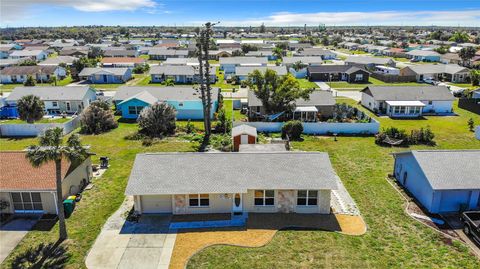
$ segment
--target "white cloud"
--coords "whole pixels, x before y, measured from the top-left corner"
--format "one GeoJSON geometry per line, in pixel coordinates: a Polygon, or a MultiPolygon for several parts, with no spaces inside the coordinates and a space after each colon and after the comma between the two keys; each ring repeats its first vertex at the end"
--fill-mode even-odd
{"type": "Polygon", "coordinates": [[[19,21],[28,16],[32,11],[33,6],[51,5],[56,6],[71,7],[81,11],[88,12],[120,11],[131,11],[143,8],[154,9],[159,5],[153,0],[0,0],[1,14],[1,19],[2,23],[19,21]]]}
{"type": "Polygon", "coordinates": [[[240,26],[259,25],[263,23],[268,26],[300,26],[304,24],[313,25],[319,24],[334,25],[441,25],[454,26],[458,25],[465,26],[474,26],[479,25],[480,17],[480,9],[475,10],[451,11],[386,11],[364,12],[328,12],[306,13],[301,13],[279,12],[263,18],[256,18],[234,21],[230,20],[222,21],[221,25],[228,26],[240,26]]]}

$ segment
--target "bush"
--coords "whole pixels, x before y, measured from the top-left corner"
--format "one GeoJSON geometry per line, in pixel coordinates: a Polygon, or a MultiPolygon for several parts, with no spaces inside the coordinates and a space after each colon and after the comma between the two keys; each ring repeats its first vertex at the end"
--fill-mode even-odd
{"type": "Polygon", "coordinates": [[[303,134],[303,126],[301,121],[295,120],[293,121],[289,121],[283,125],[282,130],[282,138],[285,139],[288,137],[289,140],[299,140],[301,137],[302,132],[303,134]]]}
{"type": "Polygon", "coordinates": [[[133,73],[138,74],[142,74],[148,71],[149,71],[150,67],[148,64],[143,64],[135,66],[132,70],[133,73]]]}
{"type": "Polygon", "coordinates": [[[34,76],[29,75],[23,85],[26,86],[35,86],[36,84],[36,82],[34,78],[32,77],[34,76]]]}
{"type": "Polygon", "coordinates": [[[215,135],[211,136],[210,141],[211,146],[215,149],[218,150],[225,152],[229,152],[232,151],[232,139],[230,135],[224,134],[226,135],[215,135]]]}
{"type": "Polygon", "coordinates": [[[81,132],[87,134],[99,134],[116,128],[119,126],[115,120],[114,113],[110,108],[108,102],[98,100],[93,102],[82,112],[80,116],[81,126],[81,132]]]}
{"type": "Polygon", "coordinates": [[[140,113],[138,120],[139,128],[140,128],[139,132],[150,137],[158,137],[160,138],[166,135],[171,135],[175,133],[176,127],[176,112],[174,108],[166,103],[158,102],[150,106],[144,108],[140,113]]]}
{"type": "Polygon", "coordinates": [[[222,107],[219,111],[217,117],[217,121],[215,129],[216,132],[222,133],[227,134],[225,133],[230,133],[232,125],[232,124],[231,120],[227,119],[225,109],[222,107]]]}
{"type": "Polygon", "coordinates": [[[190,134],[196,131],[196,129],[193,123],[189,120],[188,121],[185,127],[185,133],[190,134]]]}
{"type": "Polygon", "coordinates": [[[400,146],[417,145],[421,144],[426,145],[435,145],[434,139],[435,135],[434,134],[429,127],[425,128],[421,128],[417,130],[412,130],[408,136],[404,130],[393,127],[391,127],[383,130],[375,136],[375,143],[382,145],[393,145],[400,146]]]}

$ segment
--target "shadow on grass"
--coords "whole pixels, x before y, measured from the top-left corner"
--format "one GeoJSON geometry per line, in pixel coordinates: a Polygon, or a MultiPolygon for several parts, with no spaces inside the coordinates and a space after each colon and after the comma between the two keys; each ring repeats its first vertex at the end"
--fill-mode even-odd
{"type": "Polygon", "coordinates": [[[42,243],[40,245],[31,248],[19,255],[13,260],[11,264],[12,268],[17,269],[31,268],[33,269],[48,268],[57,269],[64,268],[66,263],[70,257],[70,254],[68,254],[65,247],[60,245],[62,241],[56,241],[58,242],[46,244],[42,243]]]}

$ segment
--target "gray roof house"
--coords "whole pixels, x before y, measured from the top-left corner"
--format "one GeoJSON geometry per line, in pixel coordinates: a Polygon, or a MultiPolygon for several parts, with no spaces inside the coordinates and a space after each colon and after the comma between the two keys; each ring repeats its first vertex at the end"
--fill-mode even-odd
{"type": "Polygon", "coordinates": [[[249,212],[256,213],[313,213],[330,214],[331,190],[337,189],[337,182],[338,178],[332,166],[327,153],[287,152],[275,152],[269,153],[259,152],[257,153],[156,153],[138,154],[136,158],[130,175],[125,194],[134,196],[135,206],[135,211],[142,213],[159,213],[182,214],[222,213],[241,214],[249,212]],[[213,163],[223,168],[213,173],[210,167],[213,163]]]}
{"type": "Polygon", "coordinates": [[[411,193],[422,206],[430,213],[436,213],[457,212],[463,210],[475,210],[480,208],[480,166],[477,161],[480,160],[480,150],[415,150],[411,151],[394,153],[395,162],[394,167],[394,175],[398,182],[411,193]]]}
{"type": "Polygon", "coordinates": [[[59,56],[57,57],[47,58],[47,59],[38,63],[38,65],[47,65],[58,66],[58,65],[63,63],[69,66],[71,66],[75,60],[79,59],[78,58],[70,56],[59,56]]]}
{"type": "Polygon", "coordinates": [[[243,56],[245,57],[220,57],[219,60],[220,66],[220,70],[224,71],[225,75],[231,75],[235,73],[235,68],[241,66],[253,66],[258,67],[263,66],[267,66],[268,61],[268,57],[247,57],[243,56]]]}
{"type": "Polygon", "coordinates": [[[313,56],[322,57],[322,59],[327,60],[335,59],[337,56],[337,54],[329,50],[327,50],[319,48],[306,48],[302,49],[298,52],[293,54],[294,57],[300,56],[298,57],[304,57],[313,56]]]}
{"type": "MultiPolygon", "coordinates": [[[[186,65],[159,65],[155,66],[152,66],[149,71],[149,75],[151,76],[151,83],[160,83],[168,79],[172,79],[176,83],[198,83],[200,80],[198,66],[186,65]]],[[[211,83],[215,83],[217,78],[216,77],[216,72],[214,67],[210,67],[210,77],[211,83]]],[[[183,59],[189,59],[187,58],[180,58],[183,59]]]]}
{"type": "Polygon", "coordinates": [[[470,76],[468,68],[463,67],[456,64],[424,64],[420,65],[410,66],[405,67],[400,70],[400,76],[415,76],[418,82],[422,82],[423,80],[428,78],[438,80],[442,80],[449,81],[455,83],[462,83],[467,82],[470,76]]]}
{"type": "Polygon", "coordinates": [[[348,65],[358,65],[367,66],[368,68],[372,68],[375,66],[381,65],[386,66],[390,66],[394,67],[395,65],[395,61],[391,58],[372,57],[370,56],[347,56],[346,60],[345,58],[345,63],[348,65]]]}
{"type": "Polygon", "coordinates": [[[78,75],[78,76],[91,82],[92,83],[102,84],[109,83],[124,83],[132,78],[132,70],[129,68],[112,68],[96,67],[94,68],[84,68],[78,75]]]}
{"type": "Polygon", "coordinates": [[[153,60],[165,60],[168,58],[187,58],[188,56],[188,50],[181,50],[162,48],[151,48],[148,53],[150,59],[153,60]]]}
{"type": "Polygon", "coordinates": [[[235,74],[238,78],[241,81],[247,79],[248,75],[249,74],[253,72],[254,70],[258,70],[263,73],[268,69],[275,71],[277,75],[282,76],[288,74],[287,70],[285,66],[269,66],[267,67],[263,66],[259,67],[247,66],[237,66],[235,69],[235,74]]]}
{"type": "Polygon", "coordinates": [[[451,115],[453,112],[453,102],[455,98],[447,87],[443,86],[369,86],[361,91],[362,95],[361,104],[376,113],[387,115],[391,117],[419,117],[426,114],[437,115],[451,115]]]}

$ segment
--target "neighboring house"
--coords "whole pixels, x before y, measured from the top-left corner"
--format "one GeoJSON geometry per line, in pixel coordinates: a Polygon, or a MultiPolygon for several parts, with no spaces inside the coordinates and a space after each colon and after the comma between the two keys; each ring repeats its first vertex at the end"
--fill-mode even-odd
{"type": "MultiPolygon", "coordinates": [[[[199,83],[200,81],[199,71],[197,66],[185,65],[157,65],[150,68],[149,74],[151,77],[151,83],[160,83],[168,79],[172,79],[176,83],[199,83]]],[[[217,78],[216,76],[216,72],[214,67],[210,67],[210,79],[212,84],[216,83],[217,78]]]]}
{"type": "Polygon", "coordinates": [[[301,50],[296,53],[293,54],[294,57],[320,57],[324,60],[331,60],[336,59],[337,55],[337,54],[329,50],[322,49],[318,48],[306,48],[302,50],[301,50]]]}
{"type": "Polygon", "coordinates": [[[262,66],[263,67],[245,66],[239,66],[235,68],[235,75],[238,79],[240,81],[246,80],[247,79],[249,74],[253,72],[254,70],[258,70],[262,73],[265,73],[266,70],[269,69],[274,71],[280,76],[286,75],[288,73],[286,67],[284,66],[270,66],[266,67],[262,66]]]}
{"type": "Polygon", "coordinates": [[[219,61],[220,65],[220,70],[224,71],[225,75],[230,75],[235,73],[235,69],[236,67],[245,66],[255,66],[253,67],[267,66],[268,62],[268,58],[266,57],[221,57],[219,61]]]}
{"type": "Polygon", "coordinates": [[[400,74],[400,70],[396,68],[388,66],[378,65],[379,66],[375,66],[375,70],[374,72],[376,73],[390,75],[398,75],[400,74]]]}
{"type": "Polygon", "coordinates": [[[16,50],[10,53],[9,57],[12,59],[30,58],[36,61],[40,61],[45,59],[48,57],[48,53],[43,50],[29,50],[23,49],[25,50],[16,50]]]}
{"type": "MultiPolygon", "coordinates": [[[[136,119],[143,108],[151,105],[157,102],[165,102],[174,107],[177,113],[175,117],[179,120],[202,120],[204,116],[203,113],[203,106],[198,91],[192,87],[135,87],[123,86],[118,89],[115,94],[113,100],[116,105],[117,110],[121,111],[122,117],[129,119],[136,119]]],[[[218,107],[219,92],[218,88],[212,88],[212,99],[211,114],[210,116],[212,119],[218,107]]]]}
{"type": "Polygon", "coordinates": [[[269,61],[273,61],[277,60],[277,56],[273,54],[274,53],[270,50],[271,51],[265,51],[260,50],[256,51],[251,51],[245,54],[246,57],[267,57],[269,61]]]}
{"type": "Polygon", "coordinates": [[[128,182],[125,194],[133,197],[135,211],[139,213],[200,214],[225,213],[229,214],[260,213],[290,213],[331,214],[331,191],[337,189],[337,176],[331,164],[328,154],[320,152],[281,152],[267,153],[259,152],[257,153],[149,153],[137,155],[128,182]],[[213,172],[211,168],[212,163],[221,168],[213,172]]]}
{"type": "Polygon", "coordinates": [[[32,76],[37,82],[49,82],[54,77],[60,80],[66,77],[66,72],[65,68],[58,66],[49,66],[37,65],[35,66],[12,66],[3,68],[0,72],[0,79],[1,83],[5,84],[18,83],[23,83],[27,80],[28,76],[32,76]]]}
{"type": "Polygon", "coordinates": [[[108,50],[104,51],[103,56],[106,57],[126,57],[133,58],[138,57],[139,54],[137,50],[132,50],[120,49],[118,50],[108,50]]]}
{"type": "Polygon", "coordinates": [[[405,49],[401,48],[389,48],[382,51],[382,53],[383,55],[391,57],[405,58],[406,56],[405,52],[406,53],[405,49]]]}
{"type": "Polygon", "coordinates": [[[59,53],[60,56],[70,56],[79,58],[83,57],[87,57],[88,55],[88,49],[67,49],[63,48],[59,53]]]}
{"type": "Polygon", "coordinates": [[[102,58],[101,63],[103,67],[124,67],[133,68],[136,66],[141,65],[146,63],[146,60],[142,58],[136,57],[106,57],[102,58]]]}
{"type": "Polygon", "coordinates": [[[22,97],[28,95],[34,95],[39,97],[45,104],[45,112],[50,115],[59,114],[63,112],[70,114],[78,114],[81,112],[93,102],[96,98],[96,91],[88,86],[36,86],[32,87],[16,87],[6,99],[7,106],[16,107],[17,101],[22,97]]]}
{"type": "MultiPolygon", "coordinates": [[[[329,118],[333,115],[333,110],[336,103],[331,91],[315,91],[310,94],[308,101],[300,98],[295,101],[295,106],[294,111],[284,111],[287,113],[294,119],[305,121],[316,121],[329,118]]],[[[248,108],[249,118],[258,118],[272,116],[267,114],[260,99],[255,95],[253,91],[248,91],[248,108]]]]}
{"type": "Polygon", "coordinates": [[[424,114],[451,115],[453,112],[453,102],[455,99],[447,87],[443,86],[368,86],[360,92],[362,92],[361,104],[365,107],[376,113],[390,116],[391,117],[419,117],[424,114]]]}
{"type": "Polygon", "coordinates": [[[153,48],[149,50],[148,54],[150,59],[153,60],[165,60],[169,58],[187,58],[188,56],[188,50],[178,50],[174,49],[158,48],[153,48]]]}
{"type": "Polygon", "coordinates": [[[409,66],[405,67],[400,70],[400,76],[415,76],[418,82],[422,82],[426,79],[443,80],[456,83],[463,83],[469,81],[470,73],[470,69],[454,64],[420,64],[422,65],[409,66]]]}
{"type": "MultiPolygon", "coordinates": [[[[37,168],[33,167],[25,156],[26,151],[0,151],[0,166],[3,170],[0,174],[0,200],[8,202],[9,206],[6,209],[0,210],[0,213],[21,214],[58,214],[58,209],[56,206],[56,176],[55,163],[51,161],[37,168]]],[[[92,165],[89,157],[79,165],[75,166],[66,160],[62,160],[62,168],[61,172],[62,180],[62,199],[70,195],[75,195],[83,189],[89,182],[92,177],[92,165]]]]}
{"type": "Polygon", "coordinates": [[[6,67],[15,66],[25,60],[23,59],[2,59],[0,62],[0,70],[6,68],[6,67]]]}
{"type": "Polygon", "coordinates": [[[95,68],[84,68],[78,75],[78,76],[91,82],[96,84],[119,83],[124,83],[132,78],[132,70],[129,68],[102,68],[99,67],[95,68]]]}
{"type": "Polygon", "coordinates": [[[352,42],[345,42],[340,46],[346,49],[353,50],[358,50],[358,48],[360,45],[360,44],[352,42]]]}
{"type": "Polygon", "coordinates": [[[411,59],[412,61],[416,61],[435,62],[439,62],[440,60],[441,55],[438,53],[434,51],[430,50],[413,50],[406,53],[407,58],[411,59]]]}
{"type": "Polygon", "coordinates": [[[445,64],[460,64],[462,63],[462,59],[460,57],[457,53],[448,53],[441,55],[441,59],[440,61],[445,64]]]}
{"type": "Polygon", "coordinates": [[[233,147],[233,151],[238,152],[241,144],[256,144],[257,136],[257,132],[256,128],[245,124],[243,124],[232,128],[231,133],[232,133],[233,147]]]}
{"type": "Polygon", "coordinates": [[[232,57],[232,54],[233,50],[213,50],[209,51],[209,60],[219,60],[220,57],[232,57]]]}
{"type": "Polygon", "coordinates": [[[199,63],[197,58],[168,58],[161,64],[164,65],[178,65],[195,66],[199,66],[199,63]]]}
{"type": "Polygon", "coordinates": [[[312,48],[313,46],[309,43],[295,43],[289,42],[288,45],[288,49],[291,51],[297,51],[303,49],[312,48]]]}
{"type": "Polygon", "coordinates": [[[374,57],[368,56],[348,56],[345,60],[345,64],[347,65],[351,65],[364,66],[369,69],[373,69],[377,66],[386,66],[395,67],[395,61],[391,58],[374,57]]]}
{"type": "Polygon", "coordinates": [[[480,166],[477,161],[480,160],[480,150],[413,150],[413,151],[394,153],[395,162],[394,167],[394,175],[398,182],[413,195],[416,199],[428,212],[436,214],[438,213],[455,212],[466,210],[474,210],[480,208],[480,166]]]}
{"type": "Polygon", "coordinates": [[[370,72],[358,67],[347,65],[322,65],[320,66],[309,66],[307,69],[307,76],[310,81],[326,81],[324,82],[333,81],[346,81],[350,83],[368,83],[369,79],[370,72]]]}
{"type": "Polygon", "coordinates": [[[57,66],[63,63],[64,64],[68,65],[66,66],[71,66],[75,60],[79,59],[78,58],[70,56],[59,56],[57,57],[52,57],[38,63],[38,65],[42,65],[57,66]]]}
{"type": "Polygon", "coordinates": [[[305,78],[307,75],[307,67],[310,66],[316,66],[321,65],[324,61],[322,57],[318,56],[308,56],[304,57],[284,57],[282,61],[283,65],[287,67],[288,71],[297,78],[305,78]],[[298,70],[294,70],[293,65],[298,62],[299,62],[305,65],[305,67],[298,70]]]}

